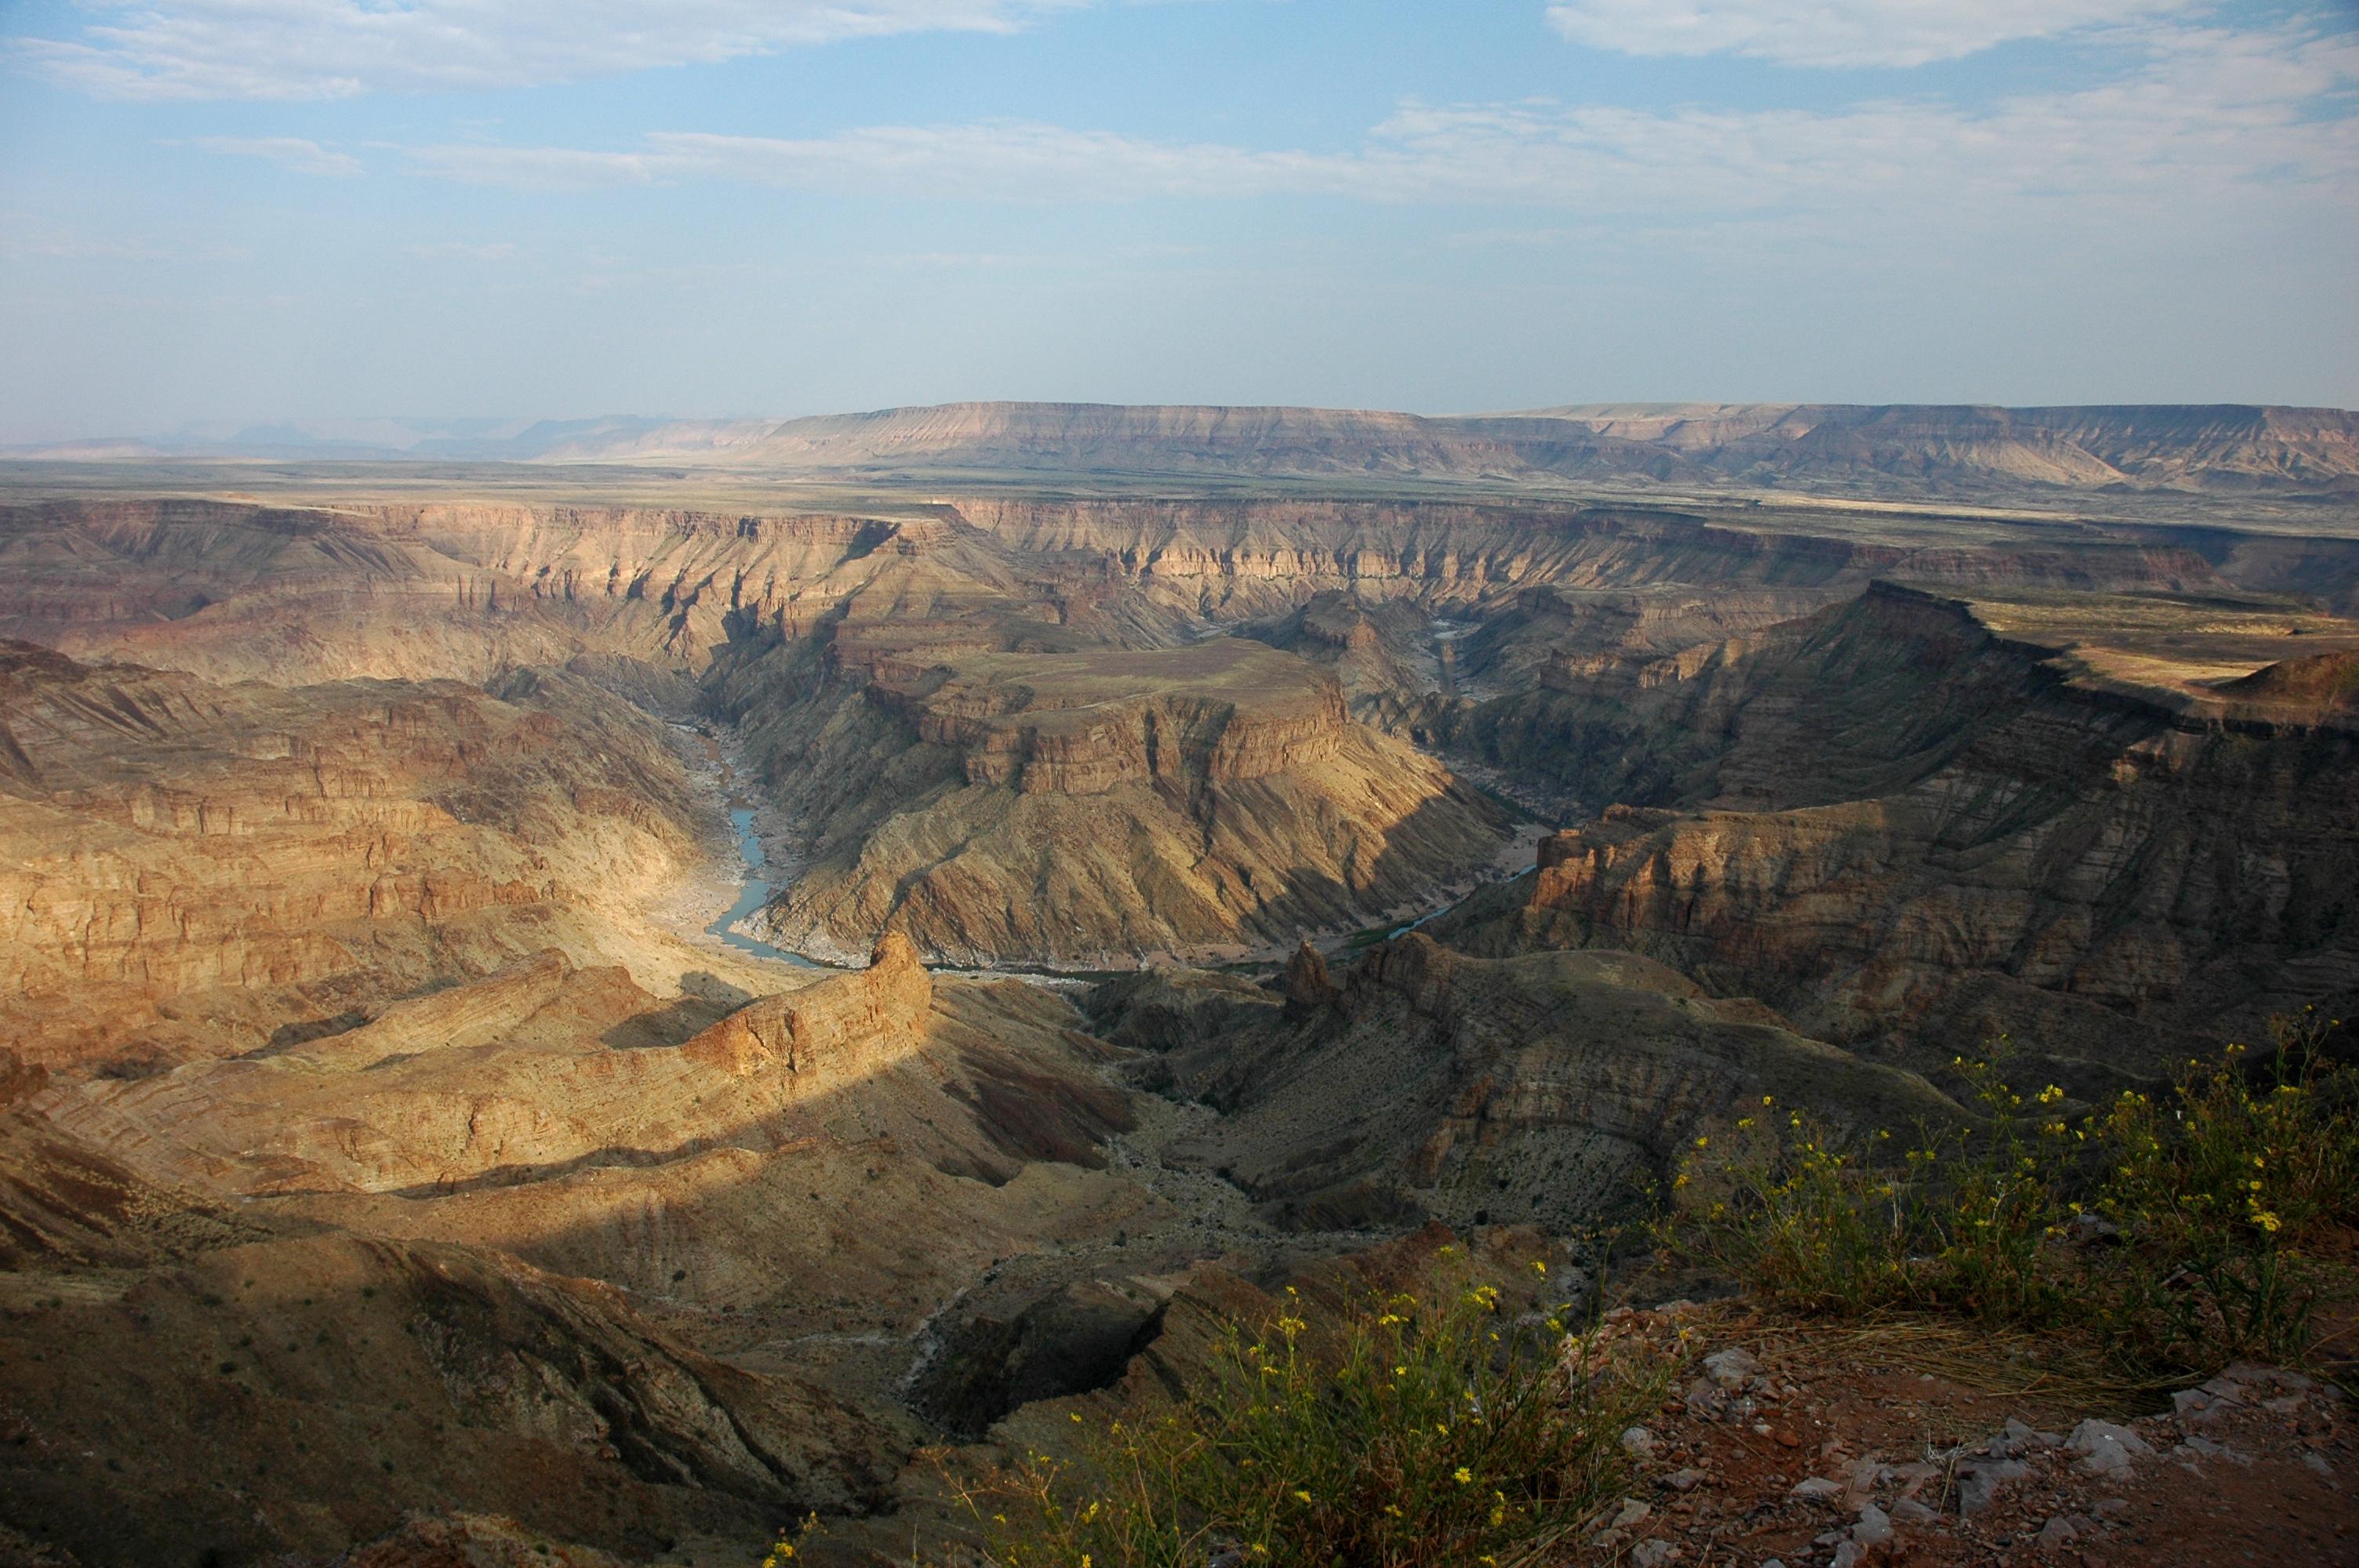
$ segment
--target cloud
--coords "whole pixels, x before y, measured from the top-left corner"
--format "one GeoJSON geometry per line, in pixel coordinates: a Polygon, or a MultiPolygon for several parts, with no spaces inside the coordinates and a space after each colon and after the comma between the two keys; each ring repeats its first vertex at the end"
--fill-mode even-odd
{"type": "Polygon", "coordinates": [[[26,212],[0,212],[0,262],[150,262],[201,263],[234,262],[250,259],[250,252],[241,247],[188,243],[184,239],[168,242],[115,232],[94,236],[26,212]]]}
{"type": "Polygon", "coordinates": [[[2348,211],[2359,189],[2359,121],[2349,114],[2349,92],[2359,81],[2359,39],[2290,27],[2256,34],[2163,27],[2122,46],[2125,69],[2083,90],[2018,95],[1978,109],[1934,97],[1870,101],[1832,110],[1688,108],[1661,112],[1540,101],[1461,104],[1404,103],[1349,151],[1314,152],[1161,140],[1027,122],[870,127],[799,140],[666,131],[623,150],[458,145],[414,147],[406,154],[419,171],[481,184],[571,189],[714,179],[853,197],[1097,202],[1164,198],[1331,197],[1372,201],[1556,209],[1587,217],[1636,216],[1651,222],[1727,214],[1864,213],[1882,222],[1903,211],[1948,224],[2004,206],[2163,200],[2179,203],[2190,223],[2265,190],[2298,188],[2312,204],[2348,211]]]}
{"type": "Polygon", "coordinates": [[[291,172],[337,178],[353,178],[364,173],[360,161],[350,155],[327,149],[312,140],[295,137],[238,137],[211,136],[195,138],[191,145],[217,154],[264,158],[291,172]]]}
{"type": "Polygon", "coordinates": [[[472,243],[458,240],[413,244],[404,247],[406,254],[423,259],[495,263],[512,259],[518,254],[518,247],[511,243],[472,243]]]}
{"type": "Polygon", "coordinates": [[[639,150],[610,151],[453,144],[413,148],[408,154],[419,170],[471,182],[528,189],[576,189],[693,178],[715,178],[845,195],[1035,200],[1125,200],[1147,195],[1202,197],[1348,190],[1365,176],[1361,160],[1350,156],[1258,151],[1215,144],[1176,143],[1027,122],[993,121],[954,125],[861,127],[818,138],[788,139],[685,132],[653,133],[639,150]]]}
{"type": "Polygon", "coordinates": [[[1734,54],[1804,67],[1911,67],[1963,57],[2009,41],[2055,37],[2084,28],[2188,11],[2201,0],[1814,0],[1809,5],[1788,0],[1558,0],[1546,13],[1550,26],[1574,43],[1644,57],[1734,54]]]}
{"type": "Polygon", "coordinates": [[[517,189],[565,190],[654,183],[658,178],[693,172],[684,161],[655,152],[614,152],[553,147],[523,147],[474,144],[418,146],[403,149],[416,170],[467,183],[499,186],[517,189]]]}
{"type": "Polygon", "coordinates": [[[1085,5],[1093,0],[92,0],[91,7],[106,17],[73,38],[19,37],[9,40],[10,53],[55,80],[101,96],[122,98],[303,100],[348,97],[369,92],[503,89],[731,59],[848,39],[928,31],[1009,32],[1047,13],[1085,5]]]}

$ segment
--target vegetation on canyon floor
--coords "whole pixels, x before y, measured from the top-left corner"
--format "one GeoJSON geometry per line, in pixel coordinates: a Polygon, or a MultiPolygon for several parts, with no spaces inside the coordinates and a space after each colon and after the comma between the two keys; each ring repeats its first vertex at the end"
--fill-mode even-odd
{"type": "Polygon", "coordinates": [[[2000,1063],[1958,1061],[1983,1114],[1959,1126],[1843,1137],[1820,1119],[1766,1098],[1719,1137],[1701,1136],[1678,1173],[1658,1233],[1667,1259],[1716,1268],[1788,1310],[1842,1316],[1910,1311],[1962,1316],[1990,1325],[2068,1335],[2099,1348],[2115,1374],[2145,1379],[2214,1369],[2244,1356],[2300,1365],[2318,1352],[2317,1309],[2350,1291],[2349,1231],[2359,1219],[2359,1072],[2325,1049],[2337,1022],[2308,1018],[2277,1023],[2266,1054],[2232,1044],[2214,1059],[2187,1061],[2163,1090],[2132,1091],[2073,1115],[2061,1087],[2017,1088],[2000,1063]]]}

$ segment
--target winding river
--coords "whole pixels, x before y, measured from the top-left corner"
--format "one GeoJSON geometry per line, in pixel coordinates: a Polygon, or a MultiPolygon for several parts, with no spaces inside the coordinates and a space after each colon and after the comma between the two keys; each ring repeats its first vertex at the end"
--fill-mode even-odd
{"type": "Polygon", "coordinates": [[[803,968],[825,968],[804,956],[748,936],[734,929],[738,924],[762,910],[768,903],[774,883],[766,878],[767,858],[754,828],[755,812],[750,808],[732,807],[729,814],[746,875],[735,903],[708,927],[709,933],[734,948],[803,968]]]}

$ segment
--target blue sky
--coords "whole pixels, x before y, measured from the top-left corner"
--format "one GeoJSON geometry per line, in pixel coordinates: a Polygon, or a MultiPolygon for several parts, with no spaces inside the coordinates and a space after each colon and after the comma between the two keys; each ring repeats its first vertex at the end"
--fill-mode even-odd
{"type": "Polygon", "coordinates": [[[1446,412],[1618,400],[2359,402],[2359,6],[2162,0],[45,0],[0,7],[0,441],[160,431],[189,423],[392,416],[779,415],[979,397],[1323,404],[1446,412]]]}

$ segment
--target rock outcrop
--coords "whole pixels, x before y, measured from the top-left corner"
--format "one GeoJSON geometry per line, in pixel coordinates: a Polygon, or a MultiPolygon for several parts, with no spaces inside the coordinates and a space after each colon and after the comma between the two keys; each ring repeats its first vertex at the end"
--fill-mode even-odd
{"type": "Polygon", "coordinates": [[[609,1168],[648,1169],[733,1149],[765,1157],[805,1141],[895,1129],[904,1158],[1002,1183],[1042,1152],[1022,1146],[1045,1135],[1086,1163],[1096,1135],[1125,1119],[1119,1099],[1099,1092],[1041,1018],[1009,1017],[995,1039],[935,1013],[935,987],[904,937],[881,941],[872,967],[751,1003],[683,1039],[639,1033],[669,1011],[618,968],[576,970],[555,952],[496,976],[390,1009],[374,1022],[283,1051],[131,1080],[106,1078],[53,1085],[31,1102],[82,1138],[162,1179],[252,1196],[397,1194],[415,1199],[553,1183],[609,1168]],[[1031,1081],[1042,1105],[991,1112],[999,1084],[1011,1078],[1031,1081]],[[953,1115],[946,1093],[982,1109],[953,1115]]]}
{"type": "Polygon", "coordinates": [[[1286,967],[1282,978],[1282,988],[1290,1013],[1304,1014],[1334,1004],[1342,994],[1332,979],[1326,960],[1306,941],[1299,945],[1286,967]]]}
{"type": "Polygon", "coordinates": [[[908,939],[896,931],[879,940],[865,972],[821,981],[801,990],[753,1002],[688,1040],[679,1048],[684,1056],[739,1077],[779,1070],[812,1086],[862,1075],[886,1065],[921,1032],[933,1002],[932,982],[908,939]]]}

